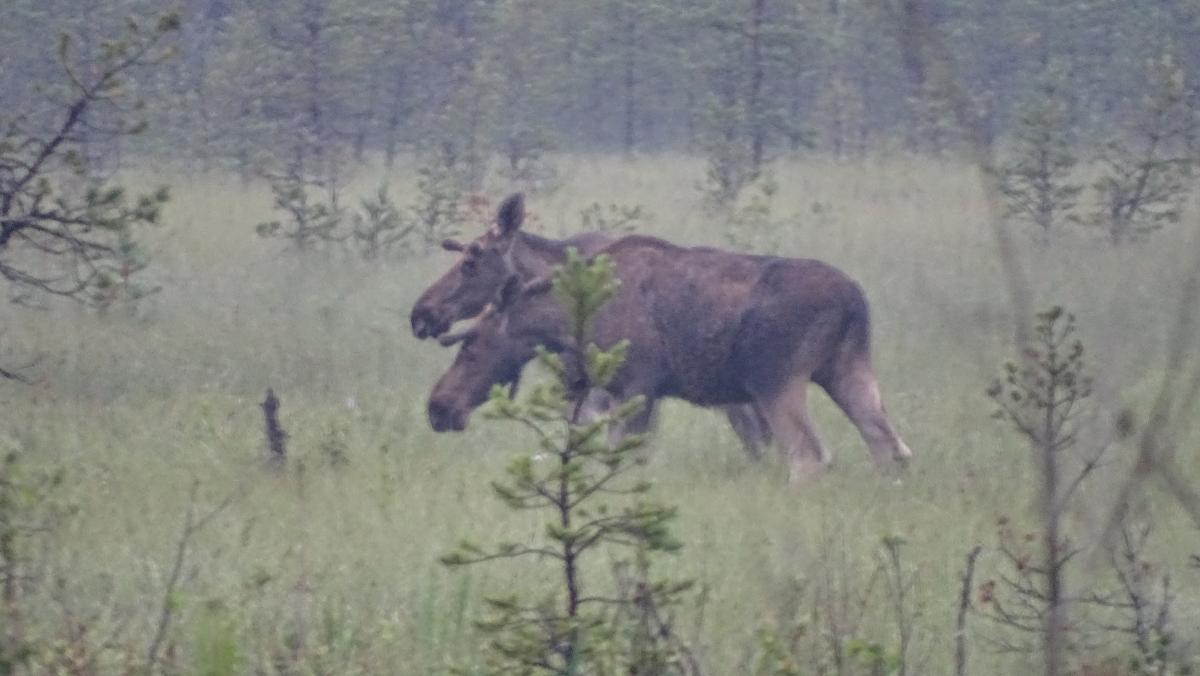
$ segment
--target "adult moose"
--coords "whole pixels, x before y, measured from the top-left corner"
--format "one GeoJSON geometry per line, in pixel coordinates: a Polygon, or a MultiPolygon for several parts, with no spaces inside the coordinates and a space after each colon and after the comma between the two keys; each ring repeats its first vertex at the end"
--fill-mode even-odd
{"type": "MultiPolygon", "coordinates": [[[[812,381],[823,387],[857,427],[882,470],[907,461],[912,452],[896,433],[884,409],[871,363],[869,312],[862,288],[845,274],[821,261],[744,255],[706,248],[682,248],[655,238],[628,235],[599,250],[612,258],[621,284],[616,294],[593,320],[591,340],[605,348],[626,337],[630,342],[626,363],[606,389],[618,400],[642,394],[651,400],[669,395],[702,405],[751,405],[762,416],[787,457],[793,481],[818,472],[830,459],[812,427],[807,410],[807,386],[812,381]]],[[[515,275],[504,285],[494,303],[469,330],[442,338],[444,344],[464,342],[453,364],[435,386],[427,408],[432,427],[439,431],[464,428],[470,412],[485,400],[492,384],[513,381],[540,344],[563,355],[570,365],[581,347],[572,345],[565,318],[545,279],[523,284],[515,275]]]]}
{"type": "MultiPolygon", "coordinates": [[[[418,298],[410,315],[412,330],[417,338],[437,337],[446,333],[455,322],[477,316],[511,276],[524,283],[548,275],[553,267],[563,262],[568,248],[575,248],[585,257],[613,242],[613,238],[597,233],[583,234],[563,241],[544,238],[523,230],[524,204],[522,195],[514,194],[504,200],[498,210],[495,225],[466,245],[450,239],[443,242],[443,249],[462,254],[454,265],[418,298]]],[[[723,408],[731,424],[749,455],[756,458],[771,441],[767,425],[751,406],[732,406],[723,408]]],[[[648,399],[640,425],[647,426],[653,413],[654,402],[648,399]]]]}

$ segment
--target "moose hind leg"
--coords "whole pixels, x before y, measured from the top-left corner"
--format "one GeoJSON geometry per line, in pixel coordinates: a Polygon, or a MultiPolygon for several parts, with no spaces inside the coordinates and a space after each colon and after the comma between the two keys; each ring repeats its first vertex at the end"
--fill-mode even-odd
{"type": "Polygon", "coordinates": [[[912,457],[912,452],[896,432],[883,405],[879,387],[873,372],[868,365],[857,363],[824,388],[857,428],[869,448],[876,466],[885,471],[895,470],[898,465],[902,467],[912,457]]]}
{"type": "Polygon", "coordinates": [[[753,405],[731,405],[723,407],[731,426],[741,442],[745,451],[752,461],[762,461],[765,448],[771,444],[771,435],[769,425],[765,419],[753,405]]]}
{"type": "Polygon", "coordinates": [[[655,400],[646,398],[641,409],[634,414],[631,418],[626,421],[622,428],[623,435],[630,434],[645,434],[654,426],[655,420],[655,400]]]}
{"type": "Polygon", "coordinates": [[[792,482],[799,482],[819,474],[830,461],[830,457],[813,428],[807,409],[807,391],[808,379],[796,378],[786,384],[777,392],[756,401],[756,406],[760,406],[764,417],[789,466],[789,477],[792,482]]]}

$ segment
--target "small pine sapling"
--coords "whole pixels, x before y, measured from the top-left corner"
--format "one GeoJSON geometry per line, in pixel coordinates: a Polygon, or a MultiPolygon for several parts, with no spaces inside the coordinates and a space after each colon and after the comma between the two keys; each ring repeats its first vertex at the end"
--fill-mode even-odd
{"type": "Polygon", "coordinates": [[[775,197],[780,187],[769,172],[764,172],[760,178],[748,186],[749,197],[740,201],[745,203],[738,205],[732,205],[732,211],[729,215],[725,235],[727,242],[735,248],[743,251],[761,253],[778,251],[781,246],[780,234],[786,230],[787,224],[775,214],[775,197]]]}
{"type": "MultiPolygon", "coordinates": [[[[1078,551],[1066,538],[1062,525],[1069,501],[1089,474],[1099,465],[1107,445],[1083,460],[1079,468],[1068,479],[1066,457],[1077,444],[1084,405],[1091,393],[1091,378],[1087,375],[1082,342],[1076,338],[1075,317],[1058,306],[1038,314],[1033,338],[1020,363],[1006,363],[1004,378],[996,380],[987,392],[997,405],[996,418],[1008,421],[1030,444],[1039,478],[1038,514],[1040,530],[1017,537],[1006,519],[1000,519],[999,547],[1013,573],[1002,577],[1002,588],[997,589],[994,580],[985,583],[987,601],[981,614],[998,624],[1035,639],[1034,643],[1041,652],[1046,676],[1062,673],[1065,656],[1071,648],[1066,569],[1078,551]]],[[[1022,640],[996,639],[996,646],[1002,650],[1027,652],[1036,646],[1022,640]]]]}
{"type": "Polygon", "coordinates": [[[1059,225],[1080,220],[1073,212],[1084,186],[1070,182],[1077,163],[1070,132],[1071,124],[1069,103],[1063,90],[1068,80],[1068,72],[1051,64],[1038,79],[1029,99],[1018,106],[1015,136],[1012,152],[1008,160],[1001,168],[1001,183],[1007,217],[1014,221],[1037,225],[1044,242],[1059,225]]]}
{"type": "Polygon", "coordinates": [[[514,400],[503,387],[492,389],[489,418],[521,424],[537,437],[537,448],[516,458],[507,468],[505,479],[491,483],[494,493],[510,510],[544,512],[548,517],[541,537],[532,542],[504,542],[487,548],[466,541],[440,560],[447,566],[471,565],[499,559],[519,560],[535,566],[551,562],[558,571],[555,581],[539,592],[502,594],[485,599],[491,615],[477,626],[488,639],[485,674],[575,674],[580,673],[689,674],[699,671],[683,643],[674,633],[666,609],[677,602],[692,583],[652,577],[651,565],[657,555],[677,551],[681,546],[670,530],[677,510],[650,499],[651,483],[633,475],[644,462],[640,435],[611,442],[606,430],[633,417],[644,403],[635,399],[584,423],[580,411],[588,390],[608,383],[622,365],[627,347],[623,342],[606,351],[586,342],[592,317],[618,290],[612,263],[606,256],[584,261],[573,249],[553,276],[553,292],[564,307],[578,348],[586,344],[579,367],[571,367],[569,360],[541,349],[537,358],[555,377],[532,388],[522,400],[514,400]],[[608,590],[587,574],[594,562],[617,560],[615,582],[608,590]]]}
{"type": "MultiPolygon", "coordinates": [[[[1116,542],[1102,544],[1116,583],[1109,588],[1094,583],[1090,591],[1071,592],[1066,577],[1082,547],[1072,543],[1063,524],[1072,499],[1104,459],[1113,439],[1103,441],[1086,453],[1079,452],[1091,387],[1081,341],[1075,338],[1075,317],[1057,307],[1038,315],[1035,336],[1020,365],[1008,363],[1004,380],[997,380],[988,392],[998,406],[997,417],[1009,421],[1030,443],[1040,475],[1039,528],[1021,534],[1006,516],[998,521],[998,545],[1003,567],[998,580],[987,580],[979,589],[977,610],[982,616],[1010,630],[1007,635],[995,634],[989,639],[1000,651],[1026,653],[1041,649],[1045,674],[1064,674],[1068,655],[1087,658],[1110,650],[1130,657],[1138,673],[1170,674],[1180,662],[1169,620],[1172,596],[1169,572],[1158,573],[1145,554],[1154,523],[1144,520],[1134,524],[1127,505],[1121,508],[1116,542]],[[1072,454],[1077,457],[1073,470],[1067,463],[1072,454]]],[[[1115,437],[1127,436],[1131,423],[1122,416],[1116,421],[1115,437]]],[[[968,584],[975,556],[973,550],[964,584],[968,584]]],[[[963,609],[971,605],[964,592],[963,609]]]]}
{"type": "Polygon", "coordinates": [[[1129,138],[1116,138],[1105,144],[1100,159],[1102,174],[1093,185],[1101,206],[1090,221],[1105,230],[1112,244],[1118,245],[1142,239],[1165,225],[1179,221],[1189,191],[1188,186],[1194,163],[1190,151],[1195,140],[1197,121],[1182,68],[1168,54],[1153,62],[1150,74],[1150,91],[1145,97],[1129,138]]]}
{"type": "Polygon", "coordinates": [[[746,109],[727,91],[722,97],[714,97],[705,108],[702,127],[704,131],[699,140],[700,147],[707,160],[705,180],[697,186],[707,205],[714,209],[723,211],[731,209],[744,187],[756,178],[757,172],[752,166],[751,150],[745,143],[744,135],[748,123],[746,109]]]}
{"type": "MultiPolygon", "coordinates": [[[[96,263],[99,272],[91,300],[94,305],[103,313],[120,304],[125,304],[131,308],[135,307],[138,301],[160,291],[162,287],[142,282],[142,274],[150,265],[149,258],[145,250],[136,240],[128,230],[123,230],[117,234],[117,240],[110,259],[96,263]]],[[[165,193],[160,198],[161,202],[165,202],[167,197],[165,193]]]]}
{"type": "Polygon", "coordinates": [[[464,219],[463,215],[465,195],[463,187],[467,182],[455,154],[448,148],[439,153],[432,154],[427,162],[418,169],[417,187],[418,199],[410,209],[410,217],[423,241],[426,250],[436,250],[444,239],[457,236],[464,219]]]}
{"type": "Polygon", "coordinates": [[[413,253],[416,225],[414,221],[404,219],[399,208],[391,197],[384,182],[374,195],[360,200],[361,212],[352,215],[353,239],[362,257],[367,260],[373,260],[385,253],[393,253],[401,257],[413,253]]]}
{"type": "Polygon", "coordinates": [[[418,170],[416,199],[409,205],[399,206],[383,185],[374,194],[361,200],[359,209],[342,206],[336,180],[308,173],[300,159],[294,159],[282,173],[265,173],[275,197],[275,210],[286,214],[283,219],[259,223],[255,229],[260,237],[285,239],[291,248],[300,252],[344,247],[359,254],[366,261],[387,255],[403,258],[437,249],[445,238],[456,236],[467,215],[461,181],[453,166],[437,160],[418,170]]]}
{"type": "Polygon", "coordinates": [[[286,219],[258,223],[254,229],[260,237],[285,239],[295,251],[315,250],[342,243],[351,235],[344,231],[346,213],[339,203],[337,189],[333,182],[310,174],[305,168],[302,161],[298,158],[291,161],[282,173],[266,173],[274,198],[274,210],[286,213],[286,219]],[[328,202],[313,198],[314,191],[326,191],[329,196],[328,202]]]}
{"type": "Polygon", "coordinates": [[[1135,673],[1159,676],[1188,673],[1186,649],[1180,645],[1173,627],[1171,610],[1174,597],[1170,573],[1148,559],[1147,552],[1149,541],[1154,529],[1154,523],[1150,518],[1133,519],[1129,509],[1123,509],[1115,541],[1106,548],[1107,562],[1116,582],[1111,589],[1087,592],[1079,598],[1079,603],[1088,605],[1103,616],[1099,626],[1117,639],[1118,651],[1123,653],[1135,673]],[[1132,641],[1132,646],[1125,646],[1123,641],[1132,641]]]}
{"type": "Polygon", "coordinates": [[[144,228],[158,223],[169,193],[165,186],[137,196],[103,176],[104,148],[143,133],[147,126],[134,91],[137,76],[160,66],[175,54],[164,42],[180,28],[179,15],[169,12],[152,20],[130,17],[123,32],[101,42],[99,53],[90,59],[76,53],[76,43],[65,33],[59,41],[57,55],[63,76],[38,96],[58,103],[49,115],[0,110],[0,279],[8,288],[11,299],[22,301],[48,294],[105,306],[116,300],[135,300],[147,290],[130,279],[146,267],[137,243],[144,228]]]}

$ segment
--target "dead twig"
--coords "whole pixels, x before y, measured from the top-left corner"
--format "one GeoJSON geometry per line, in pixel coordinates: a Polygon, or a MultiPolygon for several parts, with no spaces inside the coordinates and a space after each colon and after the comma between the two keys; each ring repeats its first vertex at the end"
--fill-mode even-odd
{"type": "Polygon", "coordinates": [[[1181,293],[1176,325],[1172,328],[1165,364],[1163,382],[1136,444],[1136,458],[1130,474],[1121,484],[1103,532],[1103,540],[1110,544],[1119,530],[1124,508],[1144,481],[1152,477],[1161,479],[1165,488],[1189,514],[1195,524],[1200,528],[1200,496],[1175,467],[1175,427],[1195,418],[1192,413],[1200,396],[1200,365],[1195,366],[1187,376],[1189,360],[1195,358],[1196,305],[1200,300],[1200,236],[1196,237],[1195,261],[1181,293]]]}
{"type": "Polygon", "coordinates": [[[956,624],[955,639],[955,676],[965,676],[967,659],[966,627],[968,612],[972,607],[971,599],[974,571],[977,558],[982,550],[981,545],[976,545],[967,555],[962,580],[956,624]]]}
{"type": "Polygon", "coordinates": [[[173,561],[163,592],[163,597],[158,622],[152,639],[147,651],[146,664],[149,671],[153,672],[160,659],[159,654],[169,628],[178,608],[176,598],[188,549],[196,535],[231,505],[236,498],[242,494],[244,483],[239,484],[219,502],[204,514],[197,516],[196,509],[200,483],[196,478],[190,486],[188,501],[182,529],[176,545],[173,561]]]}
{"type": "MultiPolygon", "coordinates": [[[[35,384],[34,380],[24,373],[36,366],[41,360],[41,355],[29,359],[29,360],[23,364],[13,367],[8,367],[0,366],[0,380],[9,380],[27,385],[35,384]]],[[[4,332],[0,331],[0,337],[4,336],[4,332]]]]}

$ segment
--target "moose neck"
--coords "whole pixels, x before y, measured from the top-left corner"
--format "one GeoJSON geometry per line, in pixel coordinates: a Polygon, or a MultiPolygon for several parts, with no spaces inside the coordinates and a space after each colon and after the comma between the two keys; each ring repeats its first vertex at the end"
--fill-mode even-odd
{"type": "Polygon", "coordinates": [[[564,241],[550,239],[522,231],[518,233],[510,252],[513,269],[522,279],[529,280],[550,274],[552,267],[564,261],[568,244],[564,241]]]}

